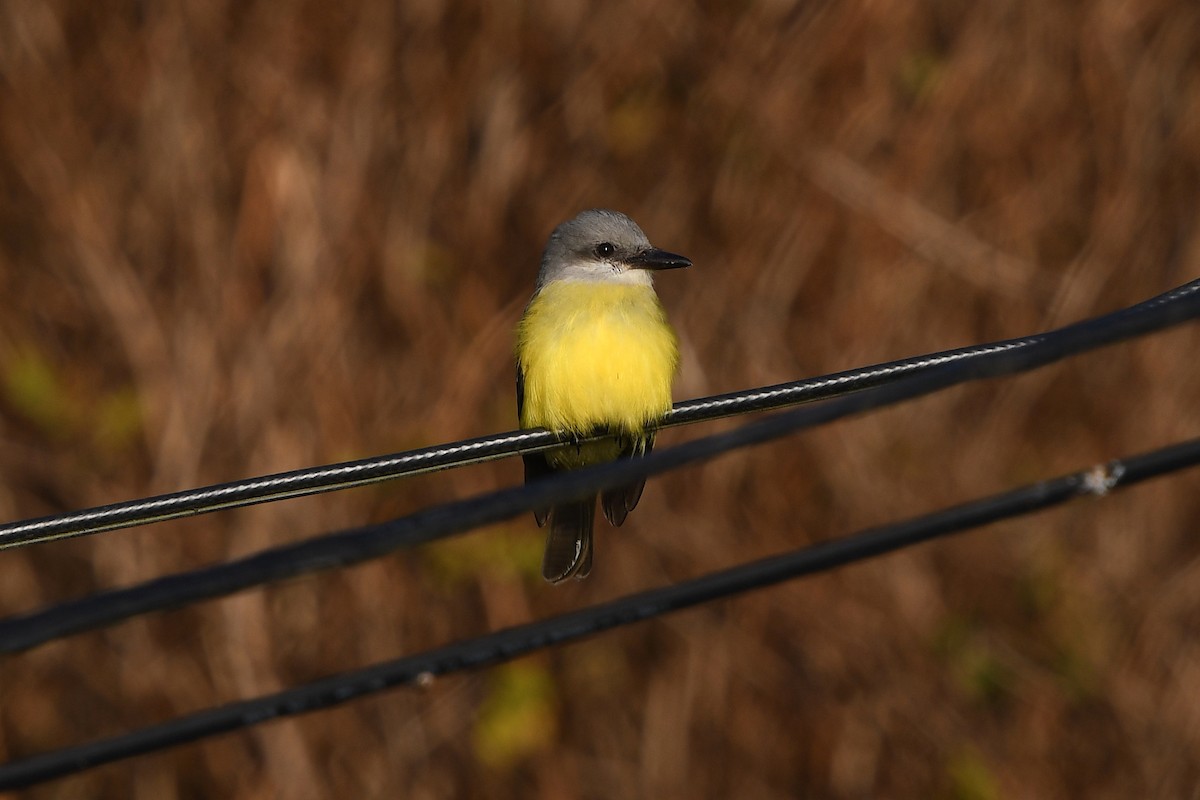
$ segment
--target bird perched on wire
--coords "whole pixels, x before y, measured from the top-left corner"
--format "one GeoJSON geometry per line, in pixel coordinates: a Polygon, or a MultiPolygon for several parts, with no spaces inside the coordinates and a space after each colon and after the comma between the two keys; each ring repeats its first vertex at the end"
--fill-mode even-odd
{"type": "MultiPolygon", "coordinates": [[[[671,387],[679,365],[678,341],[652,285],[654,271],[692,266],[688,258],[654,248],[637,223],[615,211],[593,208],[558,226],[550,237],[543,254],[535,289],[517,330],[517,396],[520,425],[524,428],[540,427],[579,438],[607,432],[612,437],[593,442],[568,444],[545,452],[524,456],[526,483],[550,473],[647,454],[653,447],[655,426],[671,409],[671,387]]],[[[538,526],[549,525],[542,569],[544,578],[552,583],[587,576],[592,567],[595,496],[534,511],[538,526]]],[[[645,479],[601,493],[601,507],[610,524],[620,526],[641,497],[645,479]]]]}

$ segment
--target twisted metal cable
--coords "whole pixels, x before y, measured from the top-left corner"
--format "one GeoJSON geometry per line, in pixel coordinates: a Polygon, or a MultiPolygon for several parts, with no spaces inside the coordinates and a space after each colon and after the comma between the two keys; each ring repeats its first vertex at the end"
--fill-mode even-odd
{"type": "MultiPolygon", "coordinates": [[[[312,467],[0,525],[0,549],[148,524],[160,521],[277,500],[361,486],[398,478],[550,449],[563,440],[542,428],[511,432],[325,466],[312,467]]],[[[951,364],[966,364],[1002,353],[1019,353],[1040,345],[1048,334],[1041,334],[934,353],[781,384],[677,403],[660,427],[677,426],[753,412],[776,410],[860,391],[951,364]]],[[[1196,291],[1196,281],[1107,316],[1113,318],[1137,314],[1184,299],[1196,291]]]]}

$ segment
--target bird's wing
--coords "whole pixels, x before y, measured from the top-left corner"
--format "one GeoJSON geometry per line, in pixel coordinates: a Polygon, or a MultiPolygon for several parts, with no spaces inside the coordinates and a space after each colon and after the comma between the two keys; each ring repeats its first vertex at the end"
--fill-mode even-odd
{"type": "MultiPolygon", "coordinates": [[[[614,526],[620,526],[628,515],[638,504],[645,485],[645,478],[640,478],[633,482],[601,492],[601,504],[605,518],[614,526]]],[[[654,442],[654,434],[650,433],[640,442],[635,440],[628,443],[623,449],[619,458],[639,457],[649,454],[652,450],[654,442]]]]}
{"type": "MultiPolygon", "coordinates": [[[[528,484],[552,472],[543,453],[539,453],[522,455],[525,474],[525,483],[528,484]]],[[[522,369],[518,363],[516,373],[516,397],[519,421],[521,418],[524,402],[524,377],[522,369]]],[[[534,508],[534,517],[539,527],[545,525],[550,512],[550,507],[534,508]]]]}

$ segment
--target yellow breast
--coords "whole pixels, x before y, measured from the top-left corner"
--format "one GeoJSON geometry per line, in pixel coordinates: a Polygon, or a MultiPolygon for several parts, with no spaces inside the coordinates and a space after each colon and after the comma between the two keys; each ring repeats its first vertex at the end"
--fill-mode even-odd
{"type": "Polygon", "coordinates": [[[518,328],[517,359],[524,376],[524,397],[521,418],[521,427],[538,427],[586,434],[599,427],[637,435],[663,417],[671,409],[671,385],[679,363],[678,340],[652,287],[591,282],[557,281],[546,284],[529,304],[518,328]]]}

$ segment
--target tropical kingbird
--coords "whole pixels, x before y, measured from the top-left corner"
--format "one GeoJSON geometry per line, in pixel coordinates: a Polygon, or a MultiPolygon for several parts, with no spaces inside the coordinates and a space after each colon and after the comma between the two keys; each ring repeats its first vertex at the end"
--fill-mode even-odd
{"type": "MultiPolygon", "coordinates": [[[[679,365],[678,341],[653,288],[653,271],[691,266],[690,259],[654,248],[642,230],[628,217],[612,210],[588,210],[555,228],[545,248],[533,295],[517,328],[517,404],[522,428],[540,427],[581,439],[601,432],[611,437],[584,444],[578,442],[524,457],[526,483],[553,472],[647,454],[653,448],[655,425],[672,409],[671,386],[679,365]]],[[[542,575],[553,584],[572,576],[583,579],[591,570],[596,497],[534,511],[539,527],[549,522],[542,575]]],[[[640,499],[645,479],[601,493],[602,512],[611,524],[619,527],[640,499]]]]}

